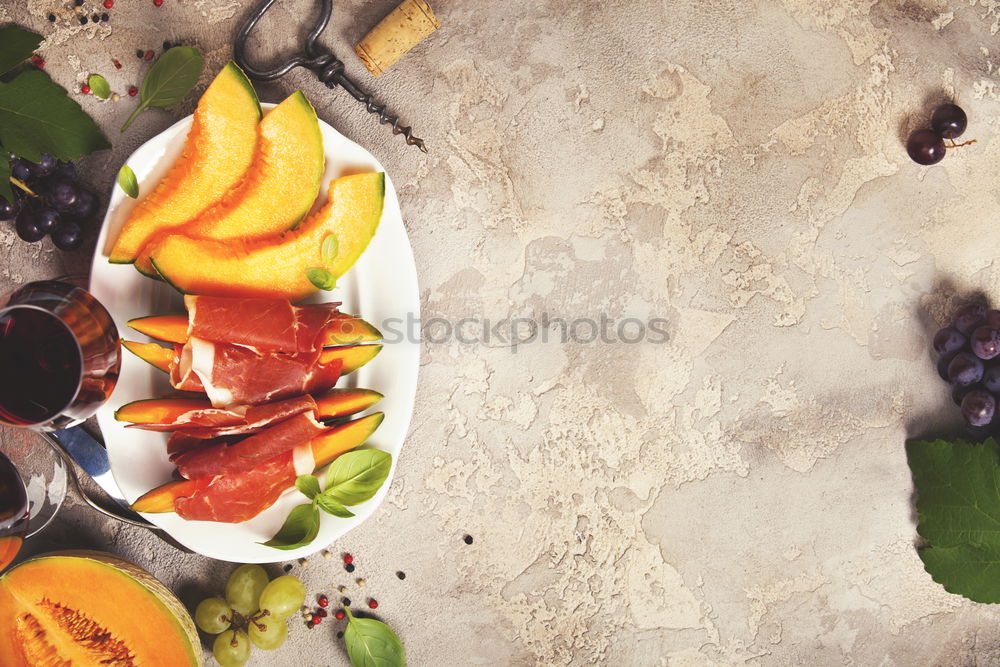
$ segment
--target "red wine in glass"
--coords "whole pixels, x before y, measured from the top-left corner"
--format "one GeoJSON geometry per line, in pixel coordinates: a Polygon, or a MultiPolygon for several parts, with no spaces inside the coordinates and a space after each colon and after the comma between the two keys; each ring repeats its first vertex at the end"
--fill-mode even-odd
{"type": "Polygon", "coordinates": [[[120,367],[120,349],[117,330],[110,316],[101,304],[83,289],[65,282],[43,281],[28,284],[14,292],[0,307],[0,423],[40,430],[54,430],[71,426],[90,416],[109,396],[115,385],[120,367]]]}
{"type": "Polygon", "coordinates": [[[12,562],[22,544],[29,525],[29,504],[24,484],[18,471],[6,456],[0,453],[0,572],[12,562]]]}

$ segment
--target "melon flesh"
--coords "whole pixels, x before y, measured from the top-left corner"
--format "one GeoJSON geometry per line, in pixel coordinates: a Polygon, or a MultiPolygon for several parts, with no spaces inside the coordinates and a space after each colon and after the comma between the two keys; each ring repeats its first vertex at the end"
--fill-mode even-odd
{"type": "Polygon", "coordinates": [[[57,553],[29,560],[7,571],[0,579],[0,664],[11,667],[43,665],[108,665],[120,667],[202,665],[199,638],[191,618],[177,598],[159,582],[143,570],[109,554],[82,551],[57,553]]]}
{"type": "Polygon", "coordinates": [[[180,157],[159,184],[135,206],[108,254],[112,263],[132,263],[148,239],[154,234],[186,223],[220,199],[230,189],[240,183],[253,160],[257,145],[257,128],[262,113],[253,88],[239,67],[230,61],[208,87],[200,99],[180,157]]]}
{"type": "Polygon", "coordinates": [[[162,277],[183,292],[206,295],[283,298],[295,301],[319,291],[308,279],[306,272],[308,268],[325,268],[335,277],[341,276],[356,262],[375,234],[381,218],[384,200],[384,173],[365,173],[336,178],[330,185],[328,201],[325,206],[295,229],[274,237],[262,239],[232,239],[226,242],[201,239],[187,235],[187,230],[167,236],[149,248],[152,263],[162,277]],[[321,250],[324,239],[331,234],[337,237],[339,248],[332,263],[325,262],[321,250]]]}

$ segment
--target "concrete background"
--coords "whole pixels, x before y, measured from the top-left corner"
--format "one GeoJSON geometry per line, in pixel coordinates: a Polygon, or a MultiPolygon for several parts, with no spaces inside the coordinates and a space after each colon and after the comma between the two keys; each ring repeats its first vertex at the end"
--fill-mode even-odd
{"type": "MultiPolygon", "coordinates": [[[[324,119],[375,153],[396,182],[419,271],[425,319],[532,317],[666,319],[667,343],[559,343],[503,344],[427,343],[412,431],[388,500],[372,520],[330,548],[358,557],[355,576],[323,557],[295,567],[313,593],[346,585],[355,601],[375,594],[381,616],[400,633],[412,665],[1000,664],[1000,613],[946,593],[926,576],[916,552],[911,483],[902,447],[907,436],[957,429],[957,413],[933,367],[928,337],[966,293],[996,291],[997,201],[1000,3],[871,0],[431,2],[444,26],[377,81],[368,75],[349,47],[395,4],[393,0],[335,2],[335,19],[323,40],[347,61],[347,70],[415,128],[431,150],[427,157],[376,126],[358,104],[300,71],[260,90],[263,101],[277,101],[299,86],[324,119]],[[947,96],[966,108],[975,144],[926,169],[909,162],[901,142],[947,96]]],[[[201,47],[213,72],[228,58],[235,27],[252,3],[239,0],[119,0],[107,25],[55,28],[45,20],[54,0],[2,1],[0,17],[44,32],[47,70],[67,88],[101,72],[121,94],[146,71],[133,52],[177,40],[201,47]]],[[[219,588],[232,566],[179,552],[143,531],[108,523],[74,500],[29,551],[85,546],[117,551],[151,570],[191,604],[219,588]]],[[[115,146],[82,162],[87,180],[107,194],[120,163],[141,143],[192,109],[195,96],[175,110],[146,112],[125,135],[117,131],[135,102],[79,98],[115,146]]],[[[0,289],[88,266],[91,247],[69,254],[21,243],[7,226],[0,229],[0,289]]],[[[257,653],[252,665],[346,665],[332,622],[310,630],[295,623],[280,654],[257,653]]],[[[264,27],[262,53],[290,53],[312,3],[282,1],[264,27]]],[[[1,430],[3,447],[30,435],[1,430]]]]}

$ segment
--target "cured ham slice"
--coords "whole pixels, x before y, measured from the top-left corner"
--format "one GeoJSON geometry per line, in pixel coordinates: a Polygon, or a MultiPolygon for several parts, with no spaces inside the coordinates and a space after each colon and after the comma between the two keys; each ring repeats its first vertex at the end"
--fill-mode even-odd
{"type": "Polygon", "coordinates": [[[237,523],[249,520],[273,504],[287,488],[293,486],[297,476],[293,452],[286,452],[264,463],[244,472],[196,480],[193,490],[187,497],[176,498],[174,508],[178,515],[187,520],[213,521],[231,523],[237,523]]]}
{"type": "Polygon", "coordinates": [[[185,302],[189,318],[188,336],[249,347],[261,352],[279,352],[293,354],[314,354],[323,346],[322,333],[330,320],[336,318],[338,302],[295,307],[284,299],[238,298],[186,295],[185,302]]]}
{"type": "Polygon", "coordinates": [[[199,438],[208,438],[255,433],[277,423],[303,413],[314,414],[318,407],[316,402],[309,394],[261,405],[242,406],[231,408],[204,408],[191,410],[178,415],[169,421],[134,423],[125,427],[159,432],[170,431],[179,431],[190,437],[199,438]]]}
{"type": "Polygon", "coordinates": [[[309,413],[303,413],[268,428],[231,445],[222,442],[190,450],[173,457],[173,461],[181,475],[188,479],[243,472],[309,441],[324,431],[325,427],[309,413]]]}
{"type": "Polygon", "coordinates": [[[308,393],[320,393],[334,386],[339,378],[343,363],[342,359],[319,363],[293,355],[274,353],[260,353],[246,347],[215,343],[192,336],[183,347],[177,363],[171,370],[172,385],[177,389],[188,391],[204,391],[214,407],[227,408],[238,405],[258,405],[308,393]]]}

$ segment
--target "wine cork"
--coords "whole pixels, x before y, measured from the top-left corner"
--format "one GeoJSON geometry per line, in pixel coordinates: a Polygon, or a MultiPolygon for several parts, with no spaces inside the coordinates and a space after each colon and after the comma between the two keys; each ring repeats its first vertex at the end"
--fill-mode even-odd
{"type": "Polygon", "coordinates": [[[395,63],[406,53],[440,26],[440,22],[436,17],[428,4],[422,0],[405,0],[365,35],[354,48],[356,54],[374,76],[379,76],[395,63]]]}

